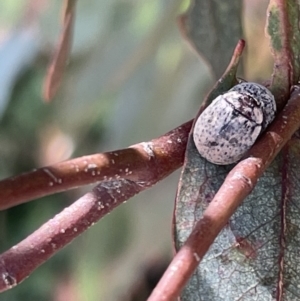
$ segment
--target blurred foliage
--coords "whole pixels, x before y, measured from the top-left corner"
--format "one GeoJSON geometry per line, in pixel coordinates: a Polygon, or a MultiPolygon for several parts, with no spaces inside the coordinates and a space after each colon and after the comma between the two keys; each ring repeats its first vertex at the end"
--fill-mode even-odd
{"type": "MultiPolygon", "coordinates": [[[[9,38],[16,37],[10,47],[24,49],[15,60],[14,71],[8,82],[0,81],[0,89],[8,92],[0,117],[0,178],[7,177],[72,157],[123,147],[153,138],[192,118],[197,110],[205,94],[214,85],[208,66],[195,55],[180,36],[176,23],[176,16],[187,8],[189,1],[173,0],[119,0],[103,1],[91,0],[79,1],[76,9],[75,32],[72,53],[62,85],[57,96],[51,104],[46,105],[41,97],[44,76],[59,35],[61,12],[61,0],[29,0],[20,2],[15,0],[2,0],[0,6],[0,50],[7,45],[9,38]],[[25,48],[18,37],[18,32],[28,33],[28,45],[36,44],[35,48],[25,48]],[[30,60],[25,55],[30,50],[30,60]]],[[[177,172],[152,189],[133,199],[100,222],[45,264],[19,286],[1,295],[1,300],[90,300],[114,300],[123,295],[135,279],[142,264],[154,256],[171,255],[171,221],[178,176],[177,172]]],[[[68,204],[74,201],[86,191],[82,189],[48,197],[1,212],[1,251],[5,250],[24,238],[68,204]]],[[[272,68],[262,70],[259,62],[264,62],[268,47],[263,34],[265,1],[246,1],[244,20],[248,49],[245,72],[249,80],[265,78],[272,68]],[[256,53],[256,42],[260,45],[260,51],[256,53]]],[[[0,62],[11,59],[12,51],[0,57],[0,62]]]]}

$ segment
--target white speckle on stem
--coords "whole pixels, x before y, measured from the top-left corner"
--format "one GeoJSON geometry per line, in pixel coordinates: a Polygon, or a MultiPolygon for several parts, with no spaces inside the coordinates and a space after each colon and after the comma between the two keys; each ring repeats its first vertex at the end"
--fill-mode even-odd
{"type": "Polygon", "coordinates": [[[43,170],[54,182],[58,182],[58,178],[47,168],[43,168],[43,170]]]}
{"type": "Polygon", "coordinates": [[[153,149],[153,143],[151,142],[145,143],[147,142],[142,142],[141,145],[144,150],[148,155],[149,156],[149,160],[154,157],[155,157],[155,155],[153,149]]]}
{"type": "Polygon", "coordinates": [[[241,180],[245,183],[246,183],[252,190],[253,186],[251,179],[245,176],[245,175],[238,172],[237,172],[233,175],[232,179],[237,179],[241,180]]]}
{"type": "Polygon", "coordinates": [[[7,288],[12,288],[17,285],[17,281],[15,277],[14,277],[10,274],[7,272],[3,272],[1,276],[2,276],[2,279],[5,284],[7,288]]]}
{"type": "Polygon", "coordinates": [[[104,208],[104,204],[103,206],[102,202],[99,201],[97,204],[98,204],[98,210],[103,209],[104,208]],[[101,209],[99,209],[99,208],[100,208],[101,209]]]}
{"type": "Polygon", "coordinates": [[[200,262],[200,258],[198,254],[195,252],[194,251],[193,255],[197,262],[200,262]]]}
{"type": "Polygon", "coordinates": [[[178,268],[176,265],[172,265],[170,270],[174,272],[175,272],[179,269],[178,268]]]}

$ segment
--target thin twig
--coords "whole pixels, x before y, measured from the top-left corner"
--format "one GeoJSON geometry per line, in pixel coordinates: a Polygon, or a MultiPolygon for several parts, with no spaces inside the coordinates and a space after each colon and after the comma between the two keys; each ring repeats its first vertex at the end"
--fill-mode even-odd
{"type": "Polygon", "coordinates": [[[50,220],[37,230],[22,241],[4,253],[0,257],[0,292],[12,288],[27,277],[39,266],[46,261],[57,252],[86,230],[101,218],[123,202],[148,187],[131,181],[122,179],[108,182],[103,182],[96,187],[92,192],[88,193],[50,220]]]}
{"type": "MultiPolygon", "coordinates": [[[[1,185],[5,189],[5,182],[10,183],[14,197],[19,199],[19,203],[24,201],[24,193],[28,197],[34,194],[45,193],[49,194],[54,192],[48,189],[54,187],[49,185],[49,181],[59,187],[59,179],[63,179],[61,185],[66,189],[78,184],[95,181],[95,176],[104,181],[94,188],[92,192],[88,193],[50,220],[21,242],[4,253],[0,257],[0,292],[12,288],[23,280],[38,267],[75,238],[116,207],[136,194],[148,188],[164,178],[176,169],[182,164],[189,131],[193,122],[190,121],[158,138],[147,143],[141,143],[127,149],[95,156],[99,156],[99,160],[96,165],[93,156],[76,159],[54,166],[41,169],[10,180],[2,181],[1,185]],[[47,191],[38,189],[38,184],[31,187],[25,181],[30,181],[33,186],[35,180],[47,187],[47,191]],[[74,160],[80,169],[74,172],[74,160]],[[89,168],[88,164],[95,164],[89,168]],[[16,188],[20,186],[21,192],[16,188]],[[100,175],[96,172],[100,170],[100,175]]],[[[9,205],[16,205],[16,201],[11,195],[9,205]]],[[[8,204],[1,199],[3,206],[8,204]]],[[[3,193],[0,188],[2,198],[3,193]]]]}
{"type": "Polygon", "coordinates": [[[71,48],[75,15],[75,10],[76,0],[65,0],[65,7],[63,19],[63,27],[57,48],[48,69],[44,84],[43,94],[45,101],[50,102],[55,95],[62,81],[64,73],[65,67],[67,64],[68,59],[71,48]]]}
{"type": "Polygon", "coordinates": [[[249,153],[249,157],[242,161],[233,168],[226,178],[223,184],[196,225],[186,242],[176,255],[158,284],[147,301],[170,301],[176,299],[216,237],[240,204],[253,189],[258,179],[297,129],[300,127],[300,88],[297,86],[292,94],[290,100],[285,108],[278,116],[269,129],[253,147],[249,153]]]}
{"type": "Polygon", "coordinates": [[[171,173],[182,165],[188,134],[192,124],[192,120],[153,140],[137,144],[125,149],[104,153],[81,157],[38,169],[30,172],[0,181],[0,210],[21,204],[33,199],[63,191],[69,190],[77,187],[102,181],[125,179],[137,182],[145,182],[150,186],[171,173]]]}

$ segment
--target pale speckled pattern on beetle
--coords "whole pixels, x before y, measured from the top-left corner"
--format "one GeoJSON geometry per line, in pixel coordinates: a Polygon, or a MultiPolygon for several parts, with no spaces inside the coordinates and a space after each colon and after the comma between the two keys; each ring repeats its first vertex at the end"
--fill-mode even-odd
{"type": "Polygon", "coordinates": [[[222,95],[218,96],[203,112],[199,117],[195,124],[193,136],[196,147],[200,155],[212,163],[221,165],[225,165],[237,162],[251,147],[259,136],[275,118],[276,109],[276,105],[274,97],[268,89],[263,86],[256,83],[245,82],[235,86],[230,90],[222,95]]]}

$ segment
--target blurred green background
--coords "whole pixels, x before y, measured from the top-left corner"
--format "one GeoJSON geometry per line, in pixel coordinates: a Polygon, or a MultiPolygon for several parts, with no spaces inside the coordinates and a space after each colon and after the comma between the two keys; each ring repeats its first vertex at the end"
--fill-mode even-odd
{"type": "MultiPolygon", "coordinates": [[[[62,1],[54,0],[2,0],[0,6],[0,179],[4,178],[70,158],[124,147],[154,138],[194,117],[202,100],[214,83],[209,67],[191,49],[180,35],[176,22],[176,16],[187,9],[190,1],[178,0],[118,0],[102,1],[92,0],[78,1],[72,51],[62,85],[53,102],[47,105],[43,102],[41,94],[44,77],[61,29],[62,1]]],[[[71,300],[75,301],[122,300],[141,277],[144,267],[151,262],[171,257],[172,251],[171,227],[174,200],[179,173],[178,171],[153,188],[139,195],[110,214],[38,269],[19,286],[1,295],[0,300],[71,300]]],[[[6,250],[24,238],[62,209],[88,191],[89,187],[51,196],[1,212],[0,228],[1,252],[6,250]]],[[[265,15],[268,1],[244,1],[243,26],[247,47],[243,60],[246,79],[259,81],[270,77],[272,62],[264,32],[265,15]]]]}

